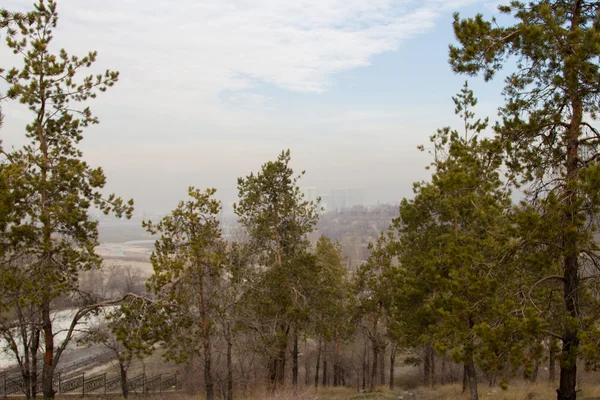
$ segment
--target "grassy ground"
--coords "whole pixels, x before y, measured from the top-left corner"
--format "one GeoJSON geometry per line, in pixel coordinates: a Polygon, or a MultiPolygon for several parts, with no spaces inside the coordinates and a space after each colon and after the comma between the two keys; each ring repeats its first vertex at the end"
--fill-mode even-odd
{"type": "MultiPolygon", "coordinates": [[[[479,390],[480,399],[485,400],[550,400],[556,398],[556,386],[547,384],[531,384],[524,383],[511,385],[506,391],[499,388],[490,388],[486,385],[480,385],[479,390]]],[[[447,385],[449,386],[440,387],[433,389],[420,389],[423,395],[423,399],[430,400],[461,400],[469,397],[462,394],[462,387],[458,385],[447,385]]],[[[578,399],[582,399],[595,398],[600,396],[600,386],[596,385],[586,385],[578,395],[578,399]]]]}
{"type": "MultiPolygon", "coordinates": [[[[290,392],[283,391],[278,393],[254,393],[243,399],[245,400],[353,400],[463,400],[469,398],[468,394],[463,394],[461,385],[447,385],[434,388],[418,388],[410,390],[404,390],[400,389],[392,391],[383,387],[372,393],[358,393],[356,389],[344,388],[321,388],[317,391],[309,390],[301,391],[295,395],[290,392]]],[[[542,384],[517,384],[511,386],[505,391],[499,388],[490,388],[482,384],[479,389],[480,400],[551,400],[556,398],[556,389],[554,385],[542,384]]],[[[578,395],[578,399],[600,398],[600,385],[588,385],[578,395]]]]}
{"type": "Polygon", "coordinates": [[[302,390],[295,394],[289,391],[279,391],[275,393],[260,393],[256,392],[248,395],[244,400],[256,400],[260,399],[269,400],[353,400],[397,400],[403,391],[399,391],[379,390],[373,393],[359,393],[354,389],[337,387],[339,388],[320,388],[317,390],[312,389],[306,390],[302,390]]]}

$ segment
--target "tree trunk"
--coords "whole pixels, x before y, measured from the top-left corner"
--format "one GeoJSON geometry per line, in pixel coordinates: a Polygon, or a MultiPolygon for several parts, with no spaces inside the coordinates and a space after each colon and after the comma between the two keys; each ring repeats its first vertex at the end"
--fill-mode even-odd
{"type": "MultiPolygon", "coordinates": [[[[15,353],[20,367],[21,376],[23,383],[22,390],[27,400],[31,399],[31,358],[32,354],[30,346],[28,334],[27,325],[21,322],[20,324],[22,347],[22,355],[19,359],[18,353],[18,349],[15,349],[15,353]]],[[[18,314],[20,314],[20,309],[21,308],[17,307],[18,314]]]]}
{"type": "Polygon", "coordinates": [[[443,358],[442,356],[441,374],[441,384],[444,385],[446,384],[446,375],[447,363],[445,355],[443,358]]]}
{"type": "Polygon", "coordinates": [[[377,329],[379,314],[382,308],[382,304],[379,302],[378,309],[378,313],[375,314],[373,322],[373,327],[371,336],[373,357],[372,367],[370,379],[369,391],[374,393],[376,385],[378,360],[379,347],[377,329]]]}
{"type": "MultiPolygon", "coordinates": [[[[579,89],[579,74],[577,62],[564,62],[564,75],[571,107],[571,120],[566,133],[566,199],[564,203],[564,234],[562,246],[564,250],[563,268],[564,276],[564,302],[568,315],[573,321],[577,321],[579,317],[579,267],[578,263],[579,251],[579,233],[577,229],[578,220],[578,195],[574,184],[578,181],[579,165],[579,138],[583,113],[583,105],[579,89]]],[[[557,396],[558,400],[576,400],[577,359],[579,342],[577,324],[566,322],[560,364],[560,381],[557,396]]],[[[579,0],[571,3],[573,6],[570,31],[574,32],[580,29],[583,1],[579,0]]]]}
{"type": "Polygon", "coordinates": [[[465,363],[463,367],[463,374],[462,391],[464,394],[467,390],[469,382],[469,378],[468,367],[466,363],[465,363]]]}
{"type": "Polygon", "coordinates": [[[53,375],[55,367],[54,360],[54,336],[52,328],[52,322],[50,312],[50,301],[45,294],[42,301],[42,316],[44,336],[45,351],[44,356],[44,362],[42,374],[42,390],[44,399],[53,399],[55,394],[53,386],[53,375]]]}
{"type": "Polygon", "coordinates": [[[275,356],[269,360],[268,364],[269,378],[268,383],[270,386],[272,391],[276,391],[275,390],[277,386],[278,378],[278,358],[279,357],[275,356]]]}
{"type": "Polygon", "coordinates": [[[279,351],[277,367],[277,380],[280,387],[283,387],[285,383],[285,377],[286,355],[286,351],[287,345],[286,348],[284,348],[279,351]]]}
{"type": "Polygon", "coordinates": [[[557,342],[555,338],[551,337],[550,339],[549,360],[549,381],[553,384],[556,380],[556,364],[557,342]]]}
{"type": "Polygon", "coordinates": [[[423,369],[424,377],[424,385],[433,387],[435,383],[435,353],[432,344],[427,344],[425,348],[424,363],[424,371],[423,369]]]}
{"type": "Polygon", "coordinates": [[[292,361],[293,362],[292,369],[292,384],[295,392],[298,388],[298,352],[299,354],[298,345],[298,336],[297,329],[295,329],[294,332],[293,342],[292,361]]]}
{"type": "Polygon", "coordinates": [[[38,383],[38,353],[40,341],[40,332],[38,328],[34,328],[32,334],[31,359],[32,364],[31,367],[31,398],[34,399],[37,397],[38,383]]]}
{"type": "Polygon", "coordinates": [[[333,368],[333,386],[336,387],[341,383],[340,380],[340,367],[339,362],[340,344],[337,329],[336,328],[335,334],[334,341],[334,345],[333,368]]]}
{"type": "Polygon", "coordinates": [[[368,363],[367,354],[367,341],[365,340],[364,344],[362,362],[362,390],[366,392],[366,382],[367,374],[366,372],[368,363]]]}
{"type": "Polygon", "coordinates": [[[319,340],[318,345],[317,357],[316,364],[315,377],[314,384],[315,388],[317,388],[319,383],[319,373],[321,358],[321,348],[322,344],[321,340],[319,340]]]}
{"type": "Polygon", "coordinates": [[[204,375],[206,394],[206,400],[214,400],[213,384],[211,370],[211,354],[210,341],[207,317],[205,298],[203,279],[202,273],[201,271],[199,279],[200,301],[200,307],[203,339],[204,375]]]}
{"type": "Polygon", "coordinates": [[[467,370],[470,396],[470,400],[478,400],[478,392],[476,372],[474,360],[472,354],[467,358],[467,370]]]}
{"type": "Polygon", "coordinates": [[[204,340],[204,376],[206,392],[206,400],[214,400],[214,396],[213,383],[211,369],[211,357],[210,338],[207,331],[206,336],[204,340]]]}
{"type": "Polygon", "coordinates": [[[379,357],[379,361],[380,365],[379,364],[380,381],[380,385],[384,386],[386,384],[385,377],[385,348],[382,347],[381,350],[379,357]]]}
{"type": "Polygon", "coordinates": [[[122,362],[119,362],[119,367],[121,382],[121,387],[123,396],[126,400],[128,397],[129,392],[128,385],[127,369],[125,366],[122,362]]]}
{"type": "Polygon", "coordinates": [[[431,357],[430,362],[431,368],[430,372],[431,374],[430,378],[431,386],[434,387],[436,382],[435,377],[436,379],[435,370],[435,357],[436,355],[432,345],[431,344],[430,359],[431,357]]]}
{"type": "Polygon", "coordinates": [[[281,387],[283,387],[285,383],[286,354],[288,349],[288,337],[290,329],[290,326],[283,323],[280,326],[282,335],[279,344],[280,348],[275,365],[276,371],[276,386],[277,384],[281,387]]]}
{"type": "Polygon", "coordinates": [[[231,328],[229,323],[227,323],[226,330],[227,352],[227,400],[233,400],[233,375],[232,354],[232,344],[233,346],[232,339],[231,328]]]}
{"type": "Polygon", "coordinates": [[[327,351],[327,341],[324,341],[323,346],[323,369],[322,382],[322,386],[326,387],[328,384],[328,379],[327,374],[328,370],[327,351]]]}
{"type": "Polygon", "coordinates": [[[23,370],[21,374],[22,382],[23,380],[23,385],[22,390],[27,400],[31,399],[31,381],[30,374],[28,370],[23,370]]]}
{"type": "Polygon", "coordinates": [[[338,386],[338,376],[339,376],[337,363],[334,359],[333,364],[333,386],[336,387],[338,386]]]}
{"type": "Polygon", "coordinates": [[[397,349],[397,345],[393,345],[390,350],[390,365],[389,384],[390,390],[394,390],[394,377],[395,361],[397,349]]]}
{"type": "Polygon", "coordinates": [[[304,377],[305,375],[305,380],[304,384],[307,388],[310,384],[310,368],[308,356],[307,341],[306,337],[304,340],[305,349],[304,353],[305,367],[305,372],[304,377]]]}
{"type": "Polygon", "coordinates": [[[429,345],[426,345],[425,349],[425,353],[423,359],[423,385],[426,386],[430,386],[431,383],[430,380],[431,373],[430,372],[431,369],[429,353],[429,345]]]}
{"type": "Polygon", "coordinates": [[[374,392],[376,387],[377,375],[378,359],[378,355],[379,351],[376,341],[375,343],[374,341],[372,350],[373,354],[372,368],[371,373],[369,390],[370,392],[374,392]]]}

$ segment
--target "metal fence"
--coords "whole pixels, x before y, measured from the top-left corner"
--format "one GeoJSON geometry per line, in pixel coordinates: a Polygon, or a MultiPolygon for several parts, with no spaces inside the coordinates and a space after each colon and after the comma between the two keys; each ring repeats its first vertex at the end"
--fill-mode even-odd
{"type": "MultiPolygon", "coordinates": [[[[93,393],[96,394],[105,393],[120,393],[122,389],[122,385],[120,376],[107,377],[107,373],[91,376],[86,376],[84,372],[70,377],[66,379],[59,379],[54,383],[57,394],[70,393],[80,390],[82,396],[93,393]]],[[[161,374],[149,377],[143,374],[127,379],[126,386],[129,391],[136,391],[141,388],[140,392],[147,393],[151,393],[178,390],[180,389],[178,380],[176,374],[165,375],[161,374]]],[[[25,389],[22,377],[7,377],[6,375],[2,378],[0,390],[2,397],[20,395],[25,392],[25,389]]],[[[41,393],[41,384],[38,383],[37,391],[41,393]]]]}

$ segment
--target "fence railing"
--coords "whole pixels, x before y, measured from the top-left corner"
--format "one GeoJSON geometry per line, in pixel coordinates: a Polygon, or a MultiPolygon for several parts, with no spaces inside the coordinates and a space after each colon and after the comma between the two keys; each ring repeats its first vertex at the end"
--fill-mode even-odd
{"type": "MultiPolygon", "coordinates": [[[[120,393],[122,387],[120,375],[108,378],[106,373],[92,376],[87,376],[83,373],[62,380],[59,378],[54,384],[58,394],[70,393],[80,389],[82,396],[93,393],[97,394],[102,393],[120,393]]],[[[127,380],[126,384],[128,391],[134,391],[141,388],[143,393],[150,393],[179,390],[178,380],[176,374],[165,375],[161,374],[148,377],[143,373],[127,380]]],[[[16,395],[20,395],[25,392],[24,382],[22,377],[9,378],[4,375],[0,389],[2,397],[6,397],[16,395]]],[[[41,383],[38,383],[37,389],[38,393],[41,392],[41,383]]]]}

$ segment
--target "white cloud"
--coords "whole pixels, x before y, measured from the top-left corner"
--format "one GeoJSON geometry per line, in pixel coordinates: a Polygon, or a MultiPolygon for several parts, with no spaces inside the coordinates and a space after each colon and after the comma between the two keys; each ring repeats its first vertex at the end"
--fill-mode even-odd
{"type": "MultiPolygon", "coordinates": [[[[101,64],[121,70],[123,76],[121,101],[157,105],[157,98],[166,99],[165,107],[193,103],[207,106],[209,115],[217,110],[220,93],[241,91],[265,84],[296,92],[320,93],[330,88],[332,76],[339,72],[368,65],[373,56],[397,49],[401,41],[430,29],[442,10],[463,5],[471,0],[442,1],[438,0],[415,1],[411,0],[201,0],[162,1],[158,0],[107,0],[99,1],[59,0],[60,23],[56,38],[68,49],[87,50],[89,46],[99,50],[101,64]]],[[[29,2],[12,0],[12,3],[25,4],[29,2]]]]}
{"type": "MultiPolygon", "coordinates": [[[[322,104],[314,97],[303,107],[287,107],[279,94],[286,91],[312,96],[333,89],[337,73],[369,65],[376,55],[396,50],[406,40],[430,30],[441,16],[477,0],[65,0],[58,0],[60,18],[55,44],[78,56],[91,49],[99,50],[97,69],[115,68],[121,72],[120,82],[89,105],[103,123],[86,132],[85,155],[92,165],[103,165],[108,172],[110,188],[125,196],[133,196],[142,207],[161,209],[167,198],[173,205],[189,184],[201,186],[234,187],[236,177],[252,170],[284,148],[292,148],[300,169],[314,172],[314,185],[327,187],[326,179],[336,180],[336,187],[358,179],[370,183],[374,172],[381,180],[390,171],[421,171],[423,154],[414,151],[414,146],[439,126],[430,105],[423,105],[421,113],[411,110],[379,109],[359,101],[350,109],[342,105],[322,104]],[[364,166],[360,172],[343,172],[364,166]]],[[[31,117],[18,106],[5,103],[6,122],[2,133],[5,143],[15,143],[22,135],[22,125],[31,117]]],[[[29,9],[33,0],[7,0],[0,6],[10,9],[29,9]]],[[[0,57],[4,67],[11,58],[4,46],[0,46],[0,57]]],[[[385,187],[401,187],[389,180],[385,187]]],[[[407,191],[413,178],[407,178],[407,191]]]]}

